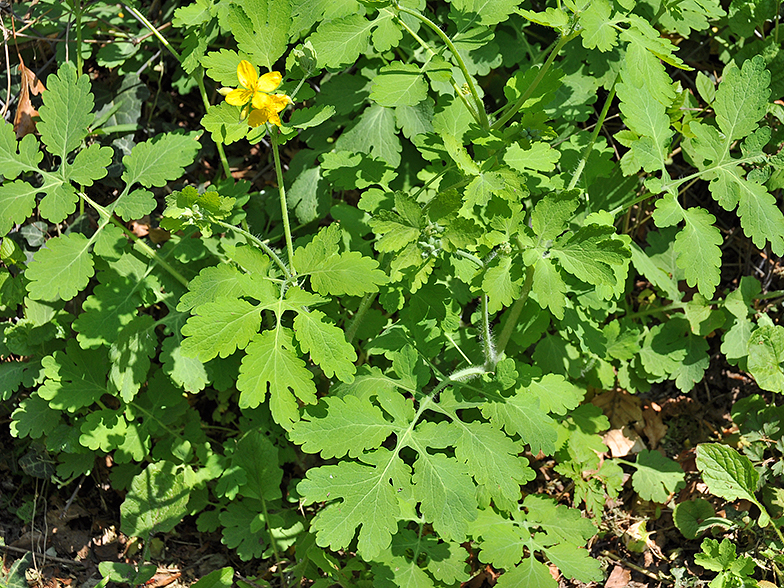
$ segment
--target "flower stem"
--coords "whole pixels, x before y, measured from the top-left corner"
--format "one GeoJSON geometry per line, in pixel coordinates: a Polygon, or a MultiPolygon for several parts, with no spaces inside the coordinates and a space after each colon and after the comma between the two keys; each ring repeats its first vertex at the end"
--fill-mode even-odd
{"type": "Polygon", "coordinates": [[[556,57],[560,51],[568,42],[579,34],[579,32],[574,32],[568,35],[561,36],[545,62],[539,70],[538,74],[530,85],[510,109],[491,125],[491,130],[498,129],[507,123],[522,107],[537,87],[551,67],[556,57]]]}
{"type": "Polygon", "coordinates": [[[283,175],[279,151],[278,138],[279,130],[275,129],[270,133],[273,152],[274,161],[280,199],[281,211],[284,228],[289,265],[290,276],[296,276],[297,274],[294,264],[294,259],[293,244],[286,199],[283,175]]]}
{"type": "Polygon", "coordinates": [[[400,12],[408,14],[416,18],[432,30],[445,43],[452,53],[465,78],[475,103],[481,126],[486,129],[490,128],[488,119],[483,102],[479,95],[472,78],[469,73],[462,57],[450,38],[441,30],[439,26],[422,14],[417,11],[407,8],[396,3],[396,7],[400,12]]]}
{"type": "MultiPolygon", "coordinates": [[[[192,75],[194,76],[197,82],[204,106],[206,112],[210,105],[204,83],[204,75],[203,68],[199,65],[192,75]]],[[[223,169],[224,174],[227,179],[231,178],[231,172],[223,144],[219,141],[215,141],[215,143],[223,169]]]]}
{"type": "Polygon", "coordinates": [[[76,56],[77,76],[82,75],[83,63],[81,52],[82,40],[82,13],[83,13],[81,0],[75,0],[74,5],[76,16],[76,20],[75,24],[76,28],[76,56]]]}

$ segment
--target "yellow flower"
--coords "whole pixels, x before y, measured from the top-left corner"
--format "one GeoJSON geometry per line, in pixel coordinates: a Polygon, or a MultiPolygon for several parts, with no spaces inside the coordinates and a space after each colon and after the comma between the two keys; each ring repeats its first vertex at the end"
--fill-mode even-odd
{"type": "MultiPolygon", "coordinates": [[[[280,86],[282,79],[280,72],[271,71],[259,77],[256,68],[246,60],[242,60],[239,64],[237,70],[238,79],[241,87],[234,89],[222,89],[221,93],[225,95],[225,101],[234,106],[244,106],[250,104],[252,108],[248,117],[249,126],[256,127],[266,122],[271,122],[277,126],[281,126],[279,115],[292,101],[286,94],[270,94],[280,86]]],[[[243,109],[244,114],[248,109],[243,109]]]]}

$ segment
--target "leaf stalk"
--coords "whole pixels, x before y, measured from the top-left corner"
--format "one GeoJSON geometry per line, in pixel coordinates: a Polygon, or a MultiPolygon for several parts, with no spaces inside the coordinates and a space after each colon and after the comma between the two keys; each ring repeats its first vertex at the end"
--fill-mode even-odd
{"type": "Polygon", "coordinates": [[[458,65],[466,80],[467,85],[476,105],[480,124],[485,130],[490,128],[489,121],[484,106],[483,102],[479,95],[473,80],[468,71],[464,61],[461,55],[449,37],[431,20],[419,12],[400,5],[396,1],[395,4],[397,10],[403,13],[411,15],[419,20],[434,32],[447,46],[453,55],[458,65]]]}

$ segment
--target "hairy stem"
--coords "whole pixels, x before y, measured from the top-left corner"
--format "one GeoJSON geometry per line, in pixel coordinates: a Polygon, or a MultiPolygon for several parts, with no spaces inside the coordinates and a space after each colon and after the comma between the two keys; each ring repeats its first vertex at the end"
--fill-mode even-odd
{"type": "Polygon", "coordinates": [[[493,371],[497,362],[497,358],[491,332],[488,305],[488,298],[487,294],[483,294],[481,300],[482,324],[482,342],[485,361],[484,368],[487,371],[493,371]]]}

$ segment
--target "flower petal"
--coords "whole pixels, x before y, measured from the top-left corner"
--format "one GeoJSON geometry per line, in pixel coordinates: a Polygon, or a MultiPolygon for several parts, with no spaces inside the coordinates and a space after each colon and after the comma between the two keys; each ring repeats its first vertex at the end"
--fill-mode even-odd
{"type": "Polygon", "coordinates": [[[269,120],[269,111],[266,109],[253,109],[250,113],[248,118],[248,122],[249,126],[253,127],[257,127],[263,124],[269,120]]]}
{"type": "Polygon", "coordinates": [[[271,71],[261,76],[256,83],[256,89],[262,92],[269,93],[278,88],[282,80],[282,76],[279,72],[271,71]]]}
{"type": "Polygon", "coordinates": [[[252,98],[252,103],[254,108],[259,109],[271,108],[271,96],[267,94],[260,92],[256,92],[252,98]]]}
{"type": "Polygon", "coordinates": [[[241,86],[249,90],[255,90],[258,79],[258,73],[255,67],[251,63],[246,60],[242,60],[237,67],[237,75],[241,86]]]}
{"type": "Polygon", "coordinates": [[[243,105],[247,103],[251,100],[253,96],[253,92],[251,90],[240,88],[232,90],[226,97],[225,100],[230,104],[235,106],[239,106],[243,105]]]}
{"type": "Polygon", "coordinates": [[[270,95],[269,98],[267,107],[274,111],[275,113],[279,113],[285,109],[287,105],[292,103],[290,97],[284,94],[280,94],[276,95],[270,95]]]}
{"type": "Polygon", "coordinates": [[[268,111],[267,113],[268,121],[269,122],[274,124],[279,127],[281,127],[281,122],[277,112],[272,111],[268,111]]]}

